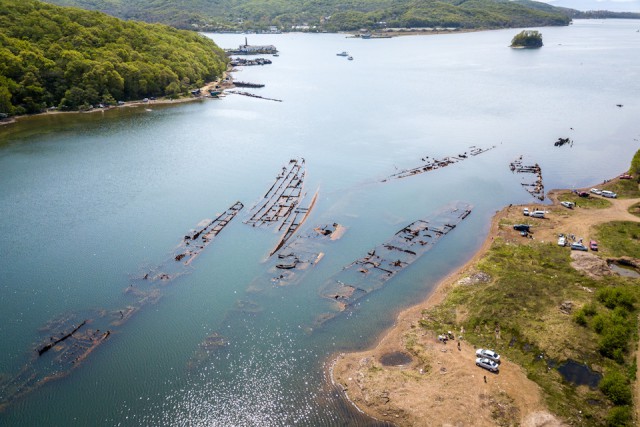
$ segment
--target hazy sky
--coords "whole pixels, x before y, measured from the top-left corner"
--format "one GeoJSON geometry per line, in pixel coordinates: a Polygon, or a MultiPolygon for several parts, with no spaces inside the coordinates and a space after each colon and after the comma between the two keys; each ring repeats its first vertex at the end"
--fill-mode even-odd
{"type": "Polygon", "coordinates": [[[640,0],[537,0],[557,6],[566,7],[584,11],[589,10],[602,10],[619,11],[640,12],[640,0]]]}

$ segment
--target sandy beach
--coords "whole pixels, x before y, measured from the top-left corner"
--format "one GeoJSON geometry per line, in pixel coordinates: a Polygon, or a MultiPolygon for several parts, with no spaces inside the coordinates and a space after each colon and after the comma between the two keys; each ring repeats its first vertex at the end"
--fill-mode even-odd
{"type": "MultiPolygon", "coordinates": [[[[487,253],[496,238],[515,244],[527,244],[528,239],[523,239],[509,227],[500,226],[502,220],[522,222],[522,206],[509,206],[494,214],[487,238],[472,258],[461,267],[441,281],[425,301],[400,313],[394,326],[382,335],[375,347],[359,352],[339,354],[333,359],[331,377],[334,383],[341,386],[349,400],[361,410],[375,418],[403,426],[486,426],[519,424],[525,426],[559,426],[565,424],[547,410],[540,387],[528,378],[521,367],[507,360],[502,361],[500,373],[494,374],[475,366],[475,347],[463,340],[455,339],[443,344],[434,334],[418,326],[425,309],[434,307],[441,303],[453,288],[474,278],[477,262],[487,253]],[[383,363],[385,357],[406,353],[407,344],[420,351],[406,364],[383,363]]],[[[535,207],[551,212],[536,230],[535,237],[536,241],[556,241],[558,230],[572,229],[586,237],[594,225],[617,220],[640,221],[637,217],[628,212],[629,207],[640,199],[611,199],[611,206],[604,209],[574,209],[570,212],[559,204],[556,192],[550,192],[551,205],[527,205],[530,209],[535,207]]],[[[463,331],[450,331],[457,338],[465,333],[463,331]]]]}

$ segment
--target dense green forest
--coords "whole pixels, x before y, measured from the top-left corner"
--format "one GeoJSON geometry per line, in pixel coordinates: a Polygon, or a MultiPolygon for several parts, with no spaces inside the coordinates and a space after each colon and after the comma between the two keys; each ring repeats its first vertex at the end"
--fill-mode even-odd
{"type": "Polygon", "coordinates": [[[454,27],[468,29],[480,29],[531,26],[568,25],[570,19],[564,10],[547,5],[535,7],[538,3],[526,0],[513,1],[505,0],[183,0],[179,2],[168,0],[46,0],[53,3],[103,11],[122,18],[153,22],[161,22],[180,28],[207,30],[263,30],[272,25],[283,31],[290,30],[292,26],[306,24],[318,31],[346,31],[364,28],[372,30],[382,27],[454,27]]]}
{"type": "Polygon", "coordinates": [[[90,105],[155,96],[176,96],[220,76],[226,69],[227,59],[225,53],[209,39],[195,32],[180,30],[158,24],[147,24],[120,20],[101,13],[55,6],[34,0],[0,0],[0,114],[13,115],[39,112],[49,107],[71,110],[86,108],[90,105]]]}
{"type": "Polygon", "coordinates": [[[542,34],[535,30],[524,30],[514,36],[511,43],[511,47],[530,48],[538,48],[543,46],[542,34]]]}

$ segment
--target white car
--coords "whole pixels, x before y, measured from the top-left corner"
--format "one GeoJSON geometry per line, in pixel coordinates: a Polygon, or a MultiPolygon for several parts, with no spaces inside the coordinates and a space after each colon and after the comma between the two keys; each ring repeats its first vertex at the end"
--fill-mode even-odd
{"type": "Polygon", "coordinates": [[[597,195],[601,195],[602,193],[603,192],[599,189],[595,188],[591,188],[590,191],[592,193],[597,195]]]}
{"type": "Polygon", "coordinates": [[[536,210],[532,212],[531,212],[529,216],[531,217],[538,218],[544,218],[545,216],[545,212],[540,210],[536,210]]]}
{"type": "Polygon", "coordinates": [[[617,198],[617,194],[611,191],[605,190],[604,189],[601,193],[601,194],[603,197],[612,198],[617,198]]]}
{"type": "Polygon", "coordinates": [[[525,216],[529,216],[530,213],[528,207],[525,207],[523,210],[523,215],[525,216]]]}
{"type": "Polygon", "coordinates": [[[564,236],[560,236],[558,240],[558,245],[563,247],[566,246],[566,238],[564,236]]]}
{"type": "Polygon", "coordinates": [[[572,210],[575,205],[575,203],[567,201],[561,201],[560,204],[565,207],[572,210]]]}
{"type": "Polygon", "coordinates": [[[570,245],[571,250],[586,251],[589,249],[580,242],[575,242],[570,245]]]}
{"type": "Polygon", "coordinates": [[[499,363],[500,361],[500,355],[491,350],[481,348],[476,350],[476,356],[479,358],[486,358],[490,359],[495,362],[499,363]]]}
{"type": "Polygon", "coordinates": [[[498,372],[499,369],[499,365],[495,362],[487,358],[477,358],[476,361],[476,365],[492,372],[498,372]]]}

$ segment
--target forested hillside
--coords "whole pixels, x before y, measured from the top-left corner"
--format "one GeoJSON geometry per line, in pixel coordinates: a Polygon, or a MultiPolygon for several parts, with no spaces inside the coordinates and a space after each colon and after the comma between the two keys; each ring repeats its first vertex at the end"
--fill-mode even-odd
{"type": "Polygon", "coordinates": [[[570,20],[561,9],[549,6],[545,9],[532,7],[507,0],[184,0],[177,2],[166,0],[46,0],[53,3],[103,11],[118,17],[153,22],[161,22],[181,28],[218,30],[233,29],[256,30],[265,29],[273,25],[285,31],[296,25],[306,24],[318,31],[335,31],[365,28],[372,30],[382,27],[454,27],[472,29],[556,25],[567,25],[570,20]]]}
{"type": "Polygon", "coordinates": [[[174,96],[221,76],[226,69],[227,59],[224,52],[209,39],[194,32],[179,30],[163,25],[123,21],[101,13],[55,6],[34,0],[0,0],[0,113],[12,115],[38,112],[53,106],[69,110],[80,109],[97,104],[155,96],[174,96]]]}

